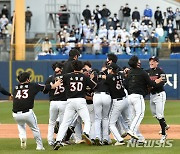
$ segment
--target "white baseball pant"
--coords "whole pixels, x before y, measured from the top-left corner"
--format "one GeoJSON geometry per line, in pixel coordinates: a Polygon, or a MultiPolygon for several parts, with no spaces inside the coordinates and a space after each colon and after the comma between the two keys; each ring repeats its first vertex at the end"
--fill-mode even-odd
{"type": "Polygon", "coordinates": [[[111,107],[111,96],[107,94],[104,92],[98,92],[100,93],[95,93],[93,97],[94,110],[95,114],[95,137],[99,138],[101,140],[108,140],[109,138],[109,124],[108,122],[110,109],[111,107]],[[101,136],[102,133],[102,138],[101,136]]]}
{"type": "Polygon", "coordinates": [[[67,103],[67,101],[51,101],[50,103],[49,114],[49,118],[48,131],[47,140],[48,138],[48,143],[49,145],[53,145],[54,143],[54,129],[56,122],[57,118],[59,122],[59,126],[60,125],[63,119],[64,113],[67,103]]]}
{"type": "Polygon", "coordinates": [[[13,117],[17,123],[18,127],[20,141],[22,139],[27,139],[26,132],[26,123],[29,126],[33,133],[34,139],[36,140],[37,148],[39,149],[43,149],[43,145],[41,136],[40,131],[40,130],[37,124],[37,120],[36,116],[33,111],[34,110],[30,109],[29,112],[22,113],[22,112],[13,113],[13,117]]]}
{"type": "Polygon", "coordinates": [[[66,131],[67,133],[68,125],[69,127],[72,122],[73,118],[77,112],[79,116],[80,116],[84,123],[84,128],[83,132],[86,132],[84,133],[89,134],[90,130],[90,120],[89,113],[87,107],[86,100],[83,98],[71,98],[67,100],[68,102],[67,106],[66,107],[63,120],[59,128],[59,130],[57,136],[56,141],[62,141],[63,137],[64,138],[66,131]]]}

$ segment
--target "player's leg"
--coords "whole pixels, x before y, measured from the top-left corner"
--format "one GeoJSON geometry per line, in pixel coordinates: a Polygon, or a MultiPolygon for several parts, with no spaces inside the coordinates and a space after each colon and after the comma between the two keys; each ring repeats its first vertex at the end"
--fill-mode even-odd
{"type": "Polygon", "coordinates": [[[150,94],[150,106],[151,112],[153,116],[153,117],[157,117],[156,112],[156,105],[154,101],[155,99],[154,95],[155,97],[155,95],[150,94]]]}
{"type": "Polygon", "coordinates": [[[91,144],[91,141],[89,137],[90,129],[91,125],[89,113],[86,102],[87,101],[83,98],[79,98],[75,100],[77,101],[73,103],[76,103],[76,110],[78,114],[81,118],[84,123],[84,127],[82,137],[87,144],[91,144]]]}
{"type": "Polygon", "coordinates": [[[24,114],[24,115],[26,118],[26,122],[28,126],[29,126],[33,133],[34,139],[36,140],[37,148],[35,149],[40,150],[44,150],[43,144],[40,132],[40,130],[37,124],[37,120],[36,116],[33,111],[34,110],[30,110],[29,112],[24,114]]]}
{"type": "Polygon", "coordinates": [[[93,104],[89,104],[87,105],[89,112],[91,124],[90,135],[90,137],[93,141],[95,138],[95,119],[94,108],[93,104]]]}
{"type": "Polygon", "coordinates": [[[75,130],[74,136],[75,142],[76,143],[82,143],[82,121],[81,117],[78,116],[76,125],[74,130],[75,130]]]}
{"type": "Polygon", "coordinates": [[[26,142],[27,138],[26,133],[26,126],[24,118],[25,117],[21,115],[23,114],[19,114],[13,113],[13,117],[17,123],[18,127],[19,136],[21,143],[21,148],[24,149],[26,148],[26,142]]]}
{"type": "Polygon", "coordinates": [[[95,133],[95,137],[100,140],[101,140],[101,130],[102,116],[102,101],[101,94],[94,94],[93,99],[94,110],[95,116],[95,131],[96,129],[95,133]]]}
{"type": "Polygon", "coordinates": [[[57,119],[59,114],[58,108],[58,104],[60,104],[60,102],[58,101],[51,101],[50,104],[49,113],[49,117],[48,132],[47,138],[48,140],[48,144],[50,145],[54,145],[54,129],[56,122],[57,119]]]}
{"type": "Polygon", "coordinates": [[[145,106],[144,99],[142,95],[135,94],[131,94],[132,98],[131,97],[133,104],[133,105],[135,112],[135,116],[131,124],[130,129],[129,135],[133,135],[131,136],[138,139],[139,138],[135,135],[134,137],[135,132],[137,132],[137,128],[138,129],[141,122],[144,116],[145,106]],[[133,134],[130,133],[132,132],[133,134]]]}
{"type": "Polygon", "coordinates": [[[121,111],[120,113],[120,108],[119,104],[123,102],[121,101],[113,101],[112,107],[109,115],[109,126],[112,133],[115,139],[120,143],[124,140],[123,139],[120,134],[116,126],[116,122],[117,122],[119,115],[120,117],[121,111]]]}
{"type": "Polygon", "coordinates": [[[64,116],[63,120],[59,128],[59,130],[57,136],[56,141],[60,141],[60,143],[63,139],[66,133],[68,128],[72,122],[74,116],[76,111],[75,112],[74,106],[75,108],[75,105],[73,101],[73,99],[68,99],[68,101],[67,99],[68,103],[65,109],[64,116]]]}
{"type": "Polygon", "coordinates": [[[161,127],[161,131],[162,137],[163,138],[161,142],[163,143],[165,140],[167,135],[166,133],[166,129],[167,125],[164,117],[164,110],[166,98],[166,93],[164,92],[160,92],[162,93],[156,94],[157,96],[155,101],[156,105],[156,112],[157,118],[161,127]]]}
{"type": "Polygon", "coordinates": [[[102,115],[102,124],[103,138],[103,142],[106,141],[104,142],[108,141],[109,137],[109,115],[111,104],[111,96],[106,94],[103,94],[102,97],[103,104],[102,115]]]}

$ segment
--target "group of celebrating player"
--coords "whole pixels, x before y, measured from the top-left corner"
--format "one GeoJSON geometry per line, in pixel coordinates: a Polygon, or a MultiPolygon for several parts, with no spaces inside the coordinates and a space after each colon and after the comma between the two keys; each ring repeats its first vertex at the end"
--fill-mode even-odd
{"type": "Polygon", "coordinates": [[[166,139],[167,135],[166,131],[169,127],[164,118],[164,109],[166,98],[166,94],[163,87],[166,81],[165,73],[158,67],[159,61],[158,57],[152,57],[149,59],[150,69],[145,72],[141,67],[141,62],[137,56],[132,56],[128,62],[130,68],[125,68],[121,69],[116,63],[118,59],[116,55],[112,54],[107,54],[107,61],[100,71],[91,67],[91,63],[87,61],[83,62],[78,60],[79,55],[79,51],[75,49],[70,51],[68,60],[64,62],[56,62],[52,64],[52,69],[54,70],[54,74],[47,79],[45,85],[30,83],[30,74],[26,72],[19,74],[18,79],[20,83],[15,88],[13,94],[13,116],[18,125],[19,135],[21,142],[21,148],[25,149],[27,137],[26,134],[26,124],[30,127],[32,131],[37,144],[37,150],[44,150],[41,135],[37,123],[36,116],[33,111],[35,95],[40,91],[46,94],[49,93],[50,106],[49,113],[48,135],[47,136],[48,144],[52,146],[54,150],[58,150],[62,146],[66,145],[71,138],[75,137],[75,143],[80,143],[84,142],[90,145],[107,145],[112,144],[110,133],[111,133],[116,141],[115,146],[121,145],[125,144],[124,139],[127,135],[131,136],[130,142],[135,142],[143,145],[146,141],[139,129],[140,124],[144,116],[145,106],[144,97],[150,92],[150,106],[153,116],[158,120],[161,127],[161,135],[160,143],[164,143],[166,139]],[[59,126],[55,140],[54,136],[54,131],[58,120],[59,126]],[[84,127],[82,132],[82,123],[84,123],[84,127]]]}

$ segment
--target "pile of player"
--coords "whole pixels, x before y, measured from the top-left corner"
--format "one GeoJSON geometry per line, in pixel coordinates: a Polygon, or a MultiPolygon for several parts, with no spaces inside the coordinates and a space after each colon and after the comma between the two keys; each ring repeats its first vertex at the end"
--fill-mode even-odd
{"type": "Polygon", "coordinates": [[[78,60],[79,55],[80,55],[78,50],[74,49],[70,51],[68,60],[64,62],[56,62],[51,65],[55,73],[47,79],[45,86],[29,82],[30,75],[26,71],[18,76],[20,83],[17,87],[16,85],[13,95],[13,115],[18,124],[19,135],[21,142],[21,147],[25,150],[27,137],[26,136],[25,124],[27,123],[33,132],[37,145],[37,150],[44,150],[43,144],[37,122],[33,112],[34,98],[38,91],[43,91],[43,93],[49,93],[50,106],[49,115],[48,136],[47,134],[48,144],[52,146],[54,150],[58,150],[62,146],[69,144],[72,138],[74,138],[76,144],[84,142],[90,145],[108,145],[112,144],[110,133],[111,133],[116,141],[114,145],[116,146],[125,144],[124,139],[127,135],[131,136],[130,142],[135,142],[141,144],[146,143],[145,139],[138,129],[144,116],[145,106],[144,97],[150,92],[150,105],[153,116],[159,121],[161,128],[161,135],[160,143],[164,143],[166,139],[167,135],[166,131],[169,127],[164,118],[164,107],[166,99],[166,94],[163,87],[166,80],[165,74],[158,66],[159,61],[157,57],[152,57],[149,59],[150,69],[145,72],[141,67],[141,62],[135,55],[130,58],[128,63],[130,68],[121,69],[116,63],[118,59],[116,55],[112,54],[107,54],[107,60],[101,70],[92,69],[90,62],[83,62],[78,60]],[[59,126],[55,140],[54,136],[54,130],[58,120],[59,126]],[[82,123],[84,127],[82,130],[82,123]]]}

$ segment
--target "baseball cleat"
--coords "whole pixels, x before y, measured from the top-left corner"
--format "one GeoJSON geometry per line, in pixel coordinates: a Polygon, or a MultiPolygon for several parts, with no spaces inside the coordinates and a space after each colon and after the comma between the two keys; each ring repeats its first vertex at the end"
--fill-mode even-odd
{"type": "Polygon", "coordinates": [[[56,141],[58,142],[55,142],[53,150],[57,150],[62,146],[63,146],[60,141],[56,141]]]}
{"type": "Polygon", "coordinates": [[[101,146],[102,144],[98,137],[96,137],[95,140],[95,145],[101,146]]]}
{"type": "Polygon", "coordinates": [[[86,144],[91,145],[92,144],[91,139],[90,139],[88,134],[84,133],[82,135],[82,139],[84,140],[86,144]]]}
{"type": "MultiPolygon", "coordinates": [[[[166,132],[170,127],[168,124],[165,128],[166,132]]],[[[162,130],[160,130],[159,133],[160,136],[162,134],[162,130]]]]}
{"type": "Polygon", "coordinates": [[[133,138],[138,140],[139,139],[137,135],[133,132],[130,130],[126,133],[129,135],[133,138]]]}
{"type": "Polygon", "coordinates": [[[124,138],[128,135],[127,132],[125,132],[120,136],[123,138],[124,138]]]}
{"type": "Polygon", "coordinates": [[[161,139],[160,140],[161,145],[162,144],[166,141],[167,135],[162,135],[161,139]]]}
{"type": "Polygon", "coordinates": [[[124,140],[123,140],[119,142],[118,141],[113,145],[117,146],[120,146],[125,144],[124,140]]]}
{"type": "Polygon", "coordinates": [[[83,140],[78,140],[74,143],[77,144],[82,144],[86,142],[83,140]]]}
{"type": "Polygon", "coordinates": [[[103,145],[109,145],[109,144],[108,140],[104,139],[103,141],[103,145]]]}
{"type": "Polygon", "coordinates": [[[22,149],[26,149],[26,138],[22,138],[21,141],[21,147],[22,149]]]}

